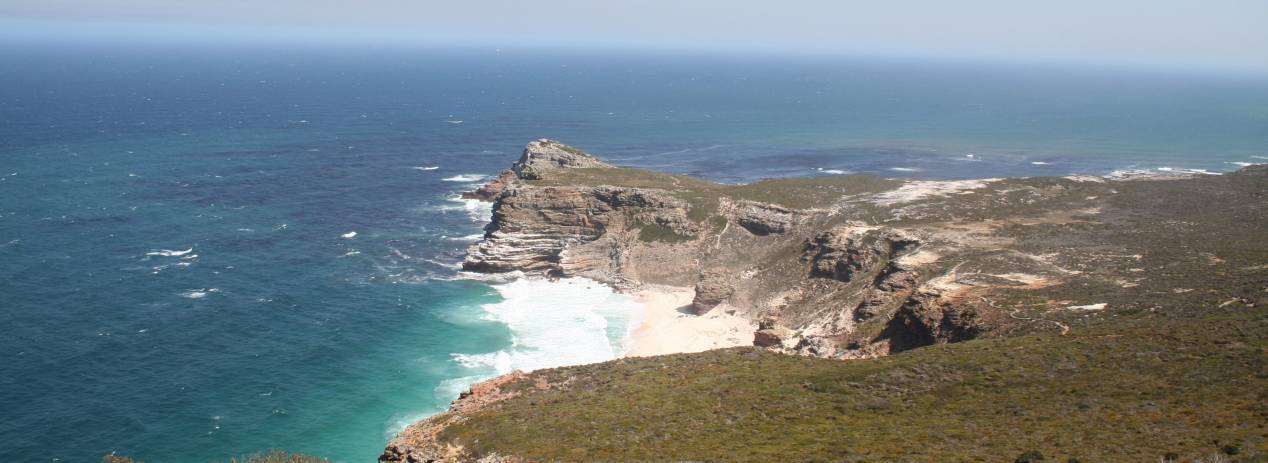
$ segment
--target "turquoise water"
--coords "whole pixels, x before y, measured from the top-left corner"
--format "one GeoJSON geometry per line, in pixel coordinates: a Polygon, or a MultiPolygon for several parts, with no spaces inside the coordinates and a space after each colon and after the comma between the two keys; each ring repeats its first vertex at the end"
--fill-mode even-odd
{"type": "Polygon", "coordinates": [[[389,435],[411,420],[439,410],[468,382],[510,368],[598,360],[616,355],[634,312],[628,299],[580,281],[536,287],[458,279],[454,265],[487,219],[487,210],[452,197],[509,165],[527,140],[551,136],[619,163],[732,181],[851,172],[929,178],[1092,173],[1163,167],[1223,171],[1268,157],[1268,85],[1262,80],[966,63],[919,63],[872,60],[589,53],[535,50],[110,48],[0,47],[0,322],[6,334],[0,338],[0,459],[11,461],[93,461],[112,450],[150,461],[206,461],[275,446],[351,462],[374,461],[389,435]]]}

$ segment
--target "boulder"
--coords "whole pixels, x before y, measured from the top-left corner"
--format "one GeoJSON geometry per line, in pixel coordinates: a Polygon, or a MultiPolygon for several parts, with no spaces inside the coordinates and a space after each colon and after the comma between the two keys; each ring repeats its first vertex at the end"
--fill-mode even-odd
{"type": "Polygon", "coordinates": [[[786,328],[777,326],[772,328],[760,329],[754,333],[754,338],[753,345],[757,347],[774,348],[782,347],[784,340],[792,336],[793,332],[786,328]]]}

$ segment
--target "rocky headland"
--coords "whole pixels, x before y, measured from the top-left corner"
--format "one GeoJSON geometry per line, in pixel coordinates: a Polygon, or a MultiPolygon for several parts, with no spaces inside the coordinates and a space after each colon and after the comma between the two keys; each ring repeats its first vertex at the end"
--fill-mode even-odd
{"type": "MultiPolygon", "coordinates": [[[[699,316],[724,313],[752,324],[750,353],[703,353],[662,361],[697,370],[701,363],[786,362],[780,358],[859,359],[885,357],[923,347],[973,340],[1044,338],[1065,350],[1064,340],[1144,317],[1199,319],[1215,312],[1262,310],[1268,285],[1268,216],[1265,212],[1268,168],[1255,165],[1227,175],[1115,180],[1092,176],[924,181],[848,176],[771,180],[742,185],[722,185],[694,178],[613,166],[577,149],[548,139],[530,142],[512,168],[466,197],[494,202],[493,218],[483,239],[470,248],[462,268],[477,272],[524,272],[531,275],[590,278],[630,292],[662,287],[692,290],[681,311],[699,316]]],[[[532,453],[534,446],[492,445],[469,427],[471,419],[510,419],[503,412],[524,401],[541,405],[602,392],[631,368],[649,368],[648,360],[623,360],[587,369],[576,367],[503,377],[475,387],[448,411],[413,425],[390,443],[380,461],[497,461],[648,458],[646,454],[598,453],[532,453]]],[[[670,459],[718,457],[718,453],[667,447],[652,455],[670,459]]],[[[1251,342],[1251,361],[1264,368],[1262,337],[1251,342]]],[[[591,451],[604,445],[582,441],[560,443],[591,451]]],[[[559,406],[544,406],[540,413],[561,413],[559,406]]],[[[794,400],[773,392],[767,400],[794,400]]],[[[545,439],[526,429],[521,437],[545,439]]]]}

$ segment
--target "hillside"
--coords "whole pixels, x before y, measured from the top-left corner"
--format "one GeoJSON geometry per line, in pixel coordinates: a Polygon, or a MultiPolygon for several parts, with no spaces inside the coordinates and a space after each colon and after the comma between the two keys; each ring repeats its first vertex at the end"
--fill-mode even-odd
{"type": "Polygon", "coordinates": [[[507,376],[479,386],[449,412],[413,425],[390,444],[382,461],[465,460],[501,455],[509,460],[816,460],[1003,461],[1028,451],[1088,461],[1155,461],[1171,452],[1189,458],[1221,449],[1245,455],[1268,453],[1265,299],[1268,294],[1268,167],[1248,167],[1231,175],[1117,180],[1081,177],[922,181],[842,176],[723,185],[687,177],[616,167],[556,141],[532,141],[514,167],[469,197],[494,201],[494,217],[483,240],[471,248],[463,267],[472,271],[587,277],[625,289],[659,285],[695,287],[691,313],[725,312],[755,321],[754,344],[766,350],[743,349],[614,362],[507,376]]]}
{"type": "Polygon", "coordinates": [[[1054,461],[1157,461],[1171,453],[1184,462],[1226,451],[1245,461],[1264,461],[1268,447],[1268,312],[1260,306],[1217,309],[1202,317],[1170,317],[1142,314],[1084,328],[1065,336],[1046,334],[981,340],[930,347],[873,360],[845,361],[789,356],[748,348],[612,361],[604,364],[547,370],[519,376],[459,401],[455,411],[442,416],[433,439],[424,443],[397,441],[384,456],[391,462],[405,448],[451,461],[473,460],[501,454],[503,461],[1008,461],[1034,450],[1054,461]]]}

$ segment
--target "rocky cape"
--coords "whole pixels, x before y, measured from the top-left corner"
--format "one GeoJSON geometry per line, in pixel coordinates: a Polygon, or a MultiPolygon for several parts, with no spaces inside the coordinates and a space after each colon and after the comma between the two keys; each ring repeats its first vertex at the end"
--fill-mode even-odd
{"type": "MultiPolygon", "coordinates": [[[[694,287],[697,295],[688,309],[697,314],[721,309],[756,321],[753,345],[781,353],[838,359],[879,357],[935,344],[1047,331],[1065,334],[1075,325],[1122,311],[1157,310],[1220,297],[1222,303],[1253,304],[1254,296],[1227,289],[1263,281],[1262,244],[1250,244],[1230,225],[1242,220],[1262,233],[1268,169],[1258,165],[1224,176],[1114,180],[1093,176],[926,181],[847,176],[771,180],[742,185],[723,185],[688,177],[612,166],[580,150],[552,140],[531,141],[513,167],[466,197],[494,202],[493,218],[483,239],[469,249],[462,268],[476,272],[517,272],[554,277],[586,277],[628,290],[649,284],[694,287]]],[[[442,429],[490,403],[525,392],[500,390],[503,378],[477,386],[444,413],[411,426],[390,443],[380,461],[459,461],[477,457],[436,437],[442,429]]],[[[514,458],[485,453],[480,461],[518,461],[514,458]]],[[[549,389],[553,385],[539,381],[534,388],[549,389]]]]}

